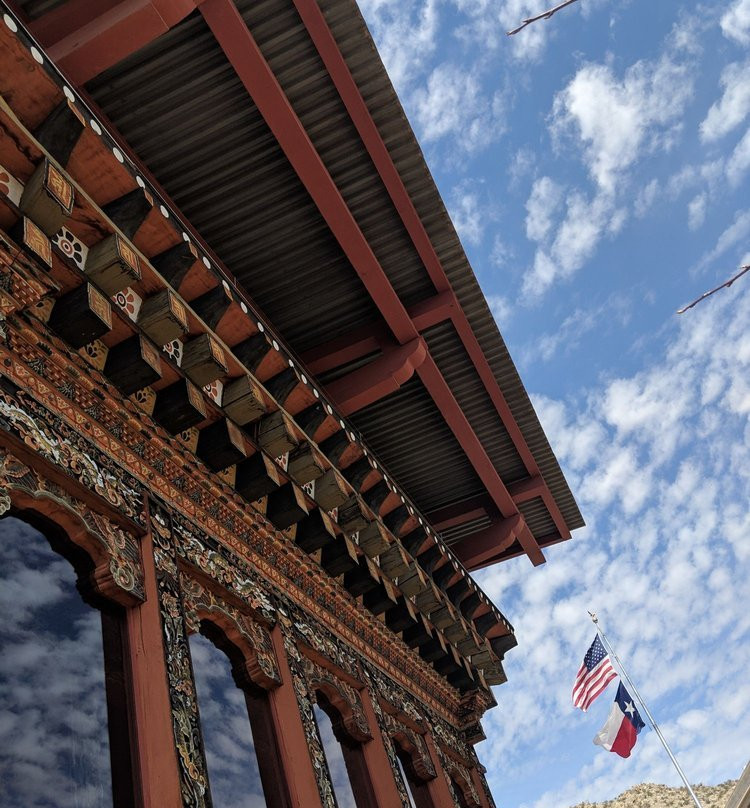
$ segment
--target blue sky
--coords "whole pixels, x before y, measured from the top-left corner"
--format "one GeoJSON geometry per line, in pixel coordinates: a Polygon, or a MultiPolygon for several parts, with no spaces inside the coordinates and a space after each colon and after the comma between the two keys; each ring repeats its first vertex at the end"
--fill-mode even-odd
{"type": "Polygon", "coordinates": [[[713,783],[737,776],[750,756],[745,720],[750,711],[750,504],[750,277],[678,317],[674,311],[750,262],[750,0],[699,3],[674,0],[583,0],[509,39],[504,32],[548,5],[539,0],[365,0],[361,6],[489,302],[588,523],[569,543],[549,550],[547,565],[536,570],[523,558],[484,572],[477,577],[516,627],[520,646],[507,656],[509,683],[495,690],[499,705],[483,722],[489,739],[478,747],[500,808],[562,808],[584,800],[605,800],[640,781],[678,782],[653,732],[643,732],[630,760],[622,760],[591,744],[610,708],[615,685],[584,715],[570,706],[570,685],[594,632],[585,611],[595,608],[692,780],[713,783]]]}

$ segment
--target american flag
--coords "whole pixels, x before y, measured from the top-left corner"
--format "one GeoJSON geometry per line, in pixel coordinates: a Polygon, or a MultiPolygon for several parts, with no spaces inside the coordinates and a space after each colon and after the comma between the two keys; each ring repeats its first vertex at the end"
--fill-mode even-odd
{"type": "Polygon", "coordinates": [[[587,652],[577,674],[572,693],[573,705],[585,712],[593,702],[605,689],[609,682],[617,676],[606,651],[597,635],[587,652]]]}

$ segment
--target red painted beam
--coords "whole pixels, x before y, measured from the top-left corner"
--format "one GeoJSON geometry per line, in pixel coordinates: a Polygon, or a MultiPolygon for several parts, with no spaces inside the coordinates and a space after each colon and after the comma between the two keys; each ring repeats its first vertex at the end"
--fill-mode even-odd
{"type": "Polygon", "coordinates": [[[303,354],[302,361],[311,374],[317,375],[363,358],[368,355],[381,350],[381,346],[387,337],[386,329],[373,325],[364,327],[322,344],[316,346],[303,354]]]}
{"type": "MultiPolygon", "coordinates": [[[[449,281],[430,238],[402,180],[323,14],[316,0],[294,0],[294,4],[318,51],[361,138],[422,261],[438,292],[452,292],[449,281]]],[[[539,469],[466,316],[458,304],[450,314],[454,325],[471,359],[530,475],[539,474],[539,469]]],[[[545,503],[562,537],[569,538],[571,533],[550,493],[545,499],[545,503]]]]}
{"type": "Polygon", "coordinates": [[[471,571],[481,568],[513,544],[516,540],[521,529],[524,525],[522,516],[518,514],[509,518],[505,518],[470,536],[451,548],[467,570],[471,571]]]}
{"type": "Polygon", "coordinates": [[[196,8],[196,0],[125,0],[115,5],[105,0],[94,5],[76,2],[69,9],[67,4],[54,12],[55,16],[48,21],[42,16],[36,27],[48,42],[48,55],[74,84],[81,85],[168,31],[196,8]]]}
{"type": "Polygon", "coordinates": [[[408,309],[409,314],[416,329],[421,332],[433,326],[452,318],[457,310],[460,310],[460,306],[452,290],[450,291],[442,292],[435,296],[419,302],[408,309]]]}
{"type": "MultiPolygon", "coordinates": [[[[208,25],[311,197],[399,343],[403,345],[420,336],[330,175],[239,12],[230,0],[205,0],[200,9],[208,25]]],[[[503,516],[517,515],[518,511],[500,477],[429,352],[417,370],[421,379],[503,516]]],[[[530,553],[538,554],[540,549],[533,547],[533,537],[529,531],[527,541],[530,553]]]]}
{"type": "Polygon", "coordinates": [[[294,168],[350,262],[356,269],[367,290],[386,316],[389,326],[399,343],[404,344],[417,336],[405,310],[317,152],[304,127],[292,108],[272,70],[267,63],[238,10],[230,0],[206,0],[200,8],[206,22],[294,168]]]}
{"type": "MultiPolygon", "coordinates": [[[[386,329],[377,323],[372,323],[312,348],[301,357],[304,364],[311,373],[316,375],[362,358],[381,349],[383,344],[388,340],[389,335],[386,329]]],[[[409,316],[415,329],[420,332],[440,322],[450,319],[452,310],[457,303],[452,293],[444,293],[419,302],[407,310],[409,316]]]]}
{"type": "Polygon", "coordinates": [[[350,415],[400,388],[424,361],[427,354],[427,348],[420,336],[406,344],[390,348],[372,362],[332,382],[326,389],[329,396],[343,415],[350,415]]]}
{"type": "Polygon", "coordinates": [[[73,33],[104,13],[121,4],[123,0],[68,0],[64,4],[52,9],[28,24],[28,28],[34,37],[43,47],[47,48],[73,33]]]}
{"type": "Polygon", "coordinates": [[[429,354],[424,363],[418,368],[417,373],[433,399],[493,500],[503,516],[508,517],[517,514],[517,508],[491,461],[432,357],[429,354]]]}
{"type": "Polygon", "coordinates": [[[542,497],[546,486],[541,475],[534,475],[527,478],[508,485],[509,492],[516,503],[522,503],[538,497],[542,497]]]}

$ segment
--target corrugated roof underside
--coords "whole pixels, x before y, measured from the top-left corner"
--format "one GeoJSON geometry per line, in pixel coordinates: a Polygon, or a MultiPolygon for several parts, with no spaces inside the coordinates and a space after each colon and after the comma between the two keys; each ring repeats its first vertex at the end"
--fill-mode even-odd
{"type": "Polygon", "coordinates": [[[573,529],[584,524],[580,512],[534,411],[463,249],[411,128],[406,120],[396,93],[374,48],[370,34],[354,0],[321,0],[321,7],[374,120],[435,248],[444,269],[497,379],[514,416],[569,527],[573,529]]]}
{"type": "Polygon", "coordinates": [[[427,512],[447,503],[483,493],[485,489],[472,467],[467,463],[462,449],[420,380],[415,375],[397,391],[351,416],[352,422],[367,436],[374,451],[383,462],[388,473],[413,496],[421,509],[427,512]]]}
{"type": "Polygon", "coordinates": [[[492,462],[506,484],[529,476],[525,466],[515,446],[503,424],[452,323],[448,321],[426,330],[423,335],[441,372],[492,462]]]}
{"type": "Polygon", "coordinates": [[[407,306],[434,293],[433,285],[396,210],[391,203],[377,171],[345,107],[292,3],[280,3],[276,0],[237,0],[237,6],[327,169],[400,299],[407,306]]]}
{"type": "Polygon", "coordinates": [[[88,89],[176,203],[294,349],[300,352],[377,318],[379,313],[316,207],[201,16],[196,12],[167,34],[91,82],[88,89]]]}
{"type": "MultiPolygon", "coordinates": [[[[196,12],[167,34],[91,82],[88,89],[173,199],[298,354],[367,323],[382,323],[379,312],[200,15],[196,12]]],[[[242,0],[238,5],[300,119],[404,305],[432,296],[436,292],[340,99],[290,0],[242,0]]],[[[345,57],[513,413],[570,528],[583,522],[471,269],[413,135],[355,4],[350,0],[323,0],[322,5],[345,57]]],[[[387,469],[425,512],[484,490],[425,389],[411,381],[401,389],[395,410],[392,396],[353,417],[387,469]],[[434,483],[437,456],[446,485],[434,483]],[[401,425],[396,437],[389,430],[394,421],[401,425]],[[422,408],[425,412],[425,430],[420,430],[422,408]]],[[[432,354],[506,484],[526,475],[525,469],[451,324],[446,323],[425,334],[432,354]]]]}

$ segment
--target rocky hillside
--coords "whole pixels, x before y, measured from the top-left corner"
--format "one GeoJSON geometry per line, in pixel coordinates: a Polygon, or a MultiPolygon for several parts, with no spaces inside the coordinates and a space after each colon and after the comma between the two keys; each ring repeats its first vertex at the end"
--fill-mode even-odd
{"type": "MultiPolygon", "coordinates": [[[[694,808],[694,804],[685,788],[670,787],[663,785],[645,783],[633,787],[629,789],[615,799],[599,803],[583,802],[571,808],[694,808]]],[[[728,781],[715,786],[695,786],[694,789],[704,808],[725,808],[728,799],[737,781],[728,781]]]]}

